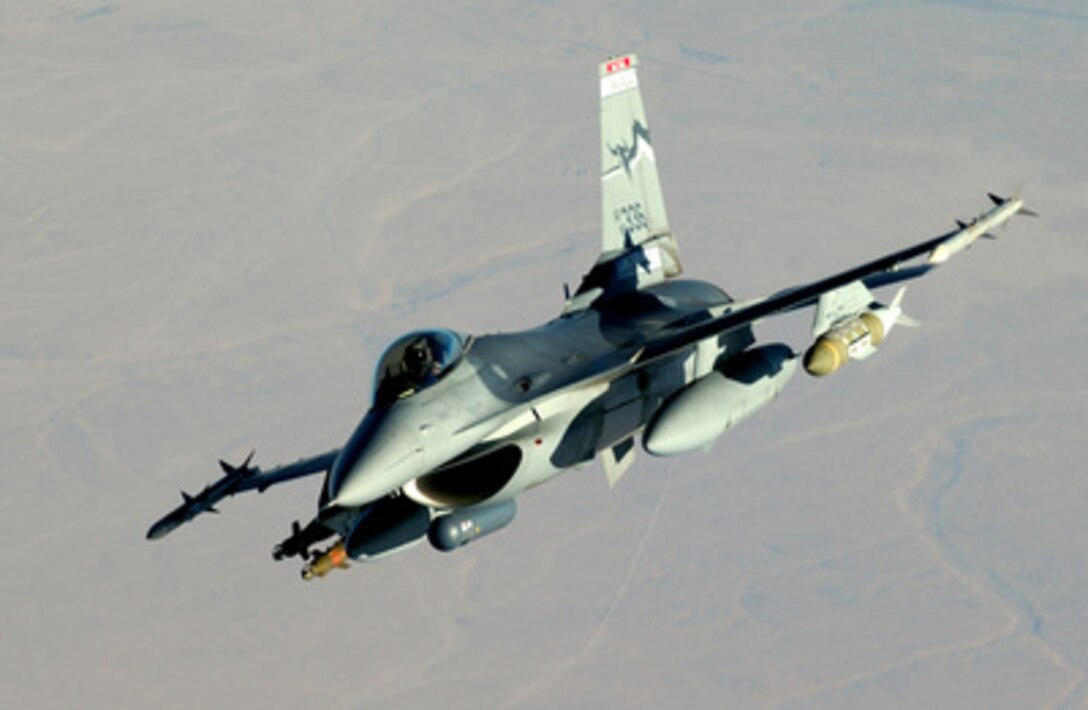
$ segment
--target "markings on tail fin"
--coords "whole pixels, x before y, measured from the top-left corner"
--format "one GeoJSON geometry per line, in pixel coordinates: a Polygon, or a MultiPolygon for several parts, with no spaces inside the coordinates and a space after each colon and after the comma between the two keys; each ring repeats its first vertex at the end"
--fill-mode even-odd
{"type": "Polygon", "coordinates": [[[638,89],[637,73],[632,69],[616,74],[612,74],[602,77],[600,86],[602,100],[631,89],[638,89]]]}
{"type": "Polygon", "coordinates": [[[631,167],[644,155],[655,163],[655,159],[648,129],[636,118],[631,127],[631,137],[630,144],[622,142],[617,145],[612,145],[606,141],[607,150],[621,162],[602,175],[602,180],[606,180],[616,174],[617,174],[621,166],[629,179],[631,175],[631,167]]]}
{"type": "Polygon", "coordinates": [[[601,296],[610,298],[644,288],[681,274],[678,244],[669,229],[656,161],[637,77],[638,58],[632,53],[600,63],[601,250],[596,262],[564,308],[564,314],[588,309],[601,296]]]}
{"type": "Polygon", "coordinates": [[[637,56],[628,54],[600,64],[601,122],[602,260],[613,258],[669,231],[656,161],[637,77],[637,56]]]}
{"type": "Polygon", "coordinates": [[[605,63],[604,68],[605,73],[610,74],[625,69],[631,68],[633,63],[633,55],[628,55],[623,57],[611,60],[605,63]]]}

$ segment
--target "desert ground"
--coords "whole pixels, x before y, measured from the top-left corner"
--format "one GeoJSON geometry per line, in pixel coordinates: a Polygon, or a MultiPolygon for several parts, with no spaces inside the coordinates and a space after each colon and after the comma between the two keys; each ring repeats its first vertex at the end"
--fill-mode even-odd
{"type": "MultiPolygon", "coordinates": [[[[0,20],[0,565],[0,691],[8,708],[221,707],[1088,707],[1088,475],[1081,452],[1088,426],[1088,198],[1088,11],[1077,1],[610,3],[79,1],[1,4],[0,20]],[[252,448],[264,468],[340,446],[368,407],[374,360],[399,333],[438,324],[474,334],[531,327],[560,313],[563,282],[577,283],[599,250],[598,61],[634,51],[668,207],[688,277],[715,281],[740,300],[815,279],[942,232],[990,206],[984,192],[1021,192],[1042,219],[1022,219],[909,287],[904,306],[924,327],[894,332],[877,357],[819,381],[799,375],[776,402],[703,453],[670,459],[641,458],[611,491],[598,463],[525,494],[510,528],[448,556],[425,547],[303,584],[296,561],[275,564],[268,553],[294,520],[313,516],[319,483],[315,478],[236,499],[158,542],[143,538],[153,521],[252,448]]],[[[759,324],[760,337],[807,347],[807,312],[759,324]]]]}

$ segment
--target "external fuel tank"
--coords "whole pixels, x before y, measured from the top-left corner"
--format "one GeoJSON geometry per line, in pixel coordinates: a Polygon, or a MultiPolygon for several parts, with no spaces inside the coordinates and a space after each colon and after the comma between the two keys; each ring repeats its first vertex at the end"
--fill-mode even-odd
{"type": "Polygon", "coordinates": [[[784,344],[774,344],[750,349],[728,360],[721,369],[717,369],[689,385],[664,403],[648,424],[643,436],[643,446],[648,453],[657,456],[670,456],[706,447],[733,426],[754,413],[773,399],[796,371],[796,359],[791,349],[784,344]]]}

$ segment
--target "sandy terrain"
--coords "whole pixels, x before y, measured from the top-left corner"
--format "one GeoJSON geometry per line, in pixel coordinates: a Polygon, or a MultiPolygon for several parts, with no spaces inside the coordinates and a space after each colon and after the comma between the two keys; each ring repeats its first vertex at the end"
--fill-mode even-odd
{"type": "MultiPolygon", "coordinates": [[[[1080,449],[1087,429],[1088,175],[1083,128],[1088,109],[1088,14],[1079,2],[773,3],[514,3],[498,12],[488,3],[90,2],[5,4],[0,13],[0,478],[0,687],[6,707],[1088,707],[1088,480],[1080,449]],[[530,326],[558,313],[564,281],[575,282],[595,257],[599,230],[596,63],[605,56],[636,50],[668,206],[690,276],[716,281],[743,298],[814,278],[940,232],[987,206],[985,190],[1012,191],[1019,181],[1042,220],[1024,219],[909,289],[905,306],[925,327],[896,333],[878,357],[820,382],[799,377],[774,406],[703,454],[660,461],[644,456],[612,492],[599,467],[576,471],[525,496],[509,530],[450,556],[424,548],[306,586],[294,562],[274,565],[268,553],[294,519],[313,515],[315,480],[223,503],[223,510],[152,544],[143,539],[148,524],[217,474],[216,458],[240,459],[253,447],[265,467],[340,445],[367,407],[374,358],[400,332],[435,324],[477,333],[530,326]]],[[[807,319],[799,314],[760,329],[803,348],[807,319]]]]}

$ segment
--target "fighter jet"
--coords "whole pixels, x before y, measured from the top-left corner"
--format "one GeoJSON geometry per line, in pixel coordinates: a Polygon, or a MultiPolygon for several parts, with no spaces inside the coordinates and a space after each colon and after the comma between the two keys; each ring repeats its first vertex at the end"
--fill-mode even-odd
{"type": "Polygon", "coordinates": [[[304,528],[295,520],[291,535],[273,548],[274,559],[303,558],[303,579],[319,578],[351,561],[373,561],[428,540],[436,550],[451,551],[507,526],[515,518],[517,496],[569,469],[600,460],[611,486],[630,468],[639,447],[652,456],[672,456],[703,449],[776,398],[801,365],[811,376],[826,377],[850,361],[870,358],[896,325],[916,325],[903,312],[903,288],[886,306],[876,300],[871,289],[918,278],[1019,213],[1030,214],[1019,197],[991,197],[995,206],[957,229],[817,281],[780,290],[765,297],[736,301],[714,283],[683,278],[678,242],[669,225],[637,75],[637,58],[631,54],[600,63],[602,238],[599,256],[553,321],[519,332],[471,335],[444,328],[413,332],[393,341],[376,365],[371,406],[342,448],[264,472],[247,461],[237,468],[221,463],[225,476],[151,526],[147,537],[159,539],[227,497],[309,476],[323,475],[314,519],[304,528]],[[786,343],[759,343],[753,328],[762,319],[813,306],[812,344],[802,356],[786,343]],[[332,538],[324,552],[310,549],[332,538]]]}

